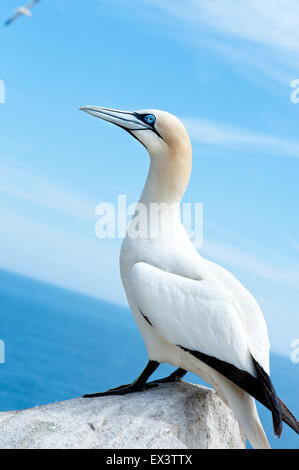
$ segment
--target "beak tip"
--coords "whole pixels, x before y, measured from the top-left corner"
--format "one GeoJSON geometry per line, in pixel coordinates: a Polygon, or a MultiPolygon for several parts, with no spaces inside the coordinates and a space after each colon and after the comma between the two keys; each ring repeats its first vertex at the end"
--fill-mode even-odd
{"type": "Polygon", "coordinates": [[[84,105],[86,106],[82,106],[78,108],[78,110],[83,111],[89,113],[92,111],[94,111],[96,107],[91,105],[84,105]]]}

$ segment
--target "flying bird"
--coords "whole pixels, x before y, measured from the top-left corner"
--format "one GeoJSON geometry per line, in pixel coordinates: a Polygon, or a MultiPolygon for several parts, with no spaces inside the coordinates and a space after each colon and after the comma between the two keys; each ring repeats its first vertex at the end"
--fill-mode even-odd
{"type": "Polygon", "coordinates": [[[7,20],[5,21],[4,25],[7,26],[9,25],[19,17],[23,15],[29,17],[33,16],[32,15],[32,13],[30,10],[33,6],[39,2],[41,0],[33,0],[24,6],[17,7],[14,15],[7,20]]]}
{"type": "Polygon", "coordinates": [[[132,383],[103,392],[84,395],[86,398],[130,393],[156,386],[160,383],[179,381],[189,371],[199,376],[213,387],[223,400],[231,407],[242,430],[255,449],[271,448],[257,413],[255,398],[272,412],[274,434],[281,437],[283,420],[299,434],[299,423],[278,396],[270,378],[269,355],[270,346],[266,322],[257,302],[245,287],[229,272],[221,266],[202,257],[193,246],[180,220],[180,202],[188,185],[191,172],[192,152],[189,136],[180,120],[167,112],[158,110],[122,111],[95,106],[85,106],[80,109],[96,117],[113,123],[127,131],[147,149],[150,157],[150,170],[139,202],[146,210],[148,215],[145,236],[141,237],[132,236],[136,227],[136,214],[131,220],[120,252],[120,267],[121,277],[132,312],[146,345],[149,361],[141,375],[132,383]],[[177,368],[170,376],[160,380],[147,383],[148,379],[161,363],[169,363],[177,368]],[[151,211],[152,204],[158,204],[161,217],[154,217],[151,211]]]}

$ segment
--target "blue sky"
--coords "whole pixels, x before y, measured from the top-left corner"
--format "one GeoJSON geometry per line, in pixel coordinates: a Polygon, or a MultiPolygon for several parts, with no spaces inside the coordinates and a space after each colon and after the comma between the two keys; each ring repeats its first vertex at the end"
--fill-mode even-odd
{"type": "MultiPolygon", "coordinates": [[[[6,86],[6,103],[0,105],[0,192],[1,196],[0,267],[41,279],[121,304],[126,302],[119,275],[118,259],[121,240],[98,240],[95,235],[95,206],[102,201],[116,203],[118,194],[126,194],[128,204],[137,201],[146,177],[149,161],[144,148],[120,129],[79,112],[78,106],[90,104],[131,110],[149,108],[165,109],[180,117],[189,131],[193,145],[193,173],[184,201],[204,203],[204,243],[200,253],[230,269],[254,294],[262,307],[269,326],[273,350],[289,356],[291,340],[299,337],[298,297],[299,285],[299,236],[298,209],[299,133],[298,129],[299,105],[291,102],[291,81],[299,76],[299,4],[292,0],[259,1],[207,0],[129,0],[125,2],[114,0],[43,0],[32,10],[33,18],[21,18],[9,27],[0,29],[0,78],[6,86]]],[[[7,0],[0,4],[0,19],[6,20],[18,2],[7,0]]]]}

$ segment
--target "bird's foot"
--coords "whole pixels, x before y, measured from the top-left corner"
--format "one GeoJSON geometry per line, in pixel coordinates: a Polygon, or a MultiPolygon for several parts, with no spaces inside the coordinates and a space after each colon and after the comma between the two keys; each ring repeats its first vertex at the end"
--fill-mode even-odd
{"type": "Polygon", "coordinates": [[[177,383],[182,381],[182,379],[186,373],[187,372],[183,369],[178,369],[168,376],[164,378],[155,380],[148,383],[147,385],[151,385],[158,384],[156,385],[167,383],[177,383]]]}
{"type": "Polygon", "coordinates": [[[86,394],[82,396],[85,398],[89,398],[100,397],[116,395],[124,395],[129,393],[140,392],[158,386],[158,383],[154,383],[156,382],[145,384],[147,383],[137,383],[133,382],[132,384],[128,384],[119,386],[108,390],[104,392],[102,392],[91,394],[86,394]]]}

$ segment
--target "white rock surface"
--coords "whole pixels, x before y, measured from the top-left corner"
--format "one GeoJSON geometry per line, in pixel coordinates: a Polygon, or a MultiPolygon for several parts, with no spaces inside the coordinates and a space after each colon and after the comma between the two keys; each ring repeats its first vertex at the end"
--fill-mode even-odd
{"type": "Polygon", "coordinates": [[[215,392],[207,388],[184,382],[176,384],[165,384],[145,392],[130,394],[123,396],[86,399],[79,398],[24,410],[0,413],[0,448],[13,449],[21,448],[48,449],[67,448],[128,449],[192,449],[245,448],[245,442],[240,432],[239,426],[231,411],[220,399],[215,392]]]}

